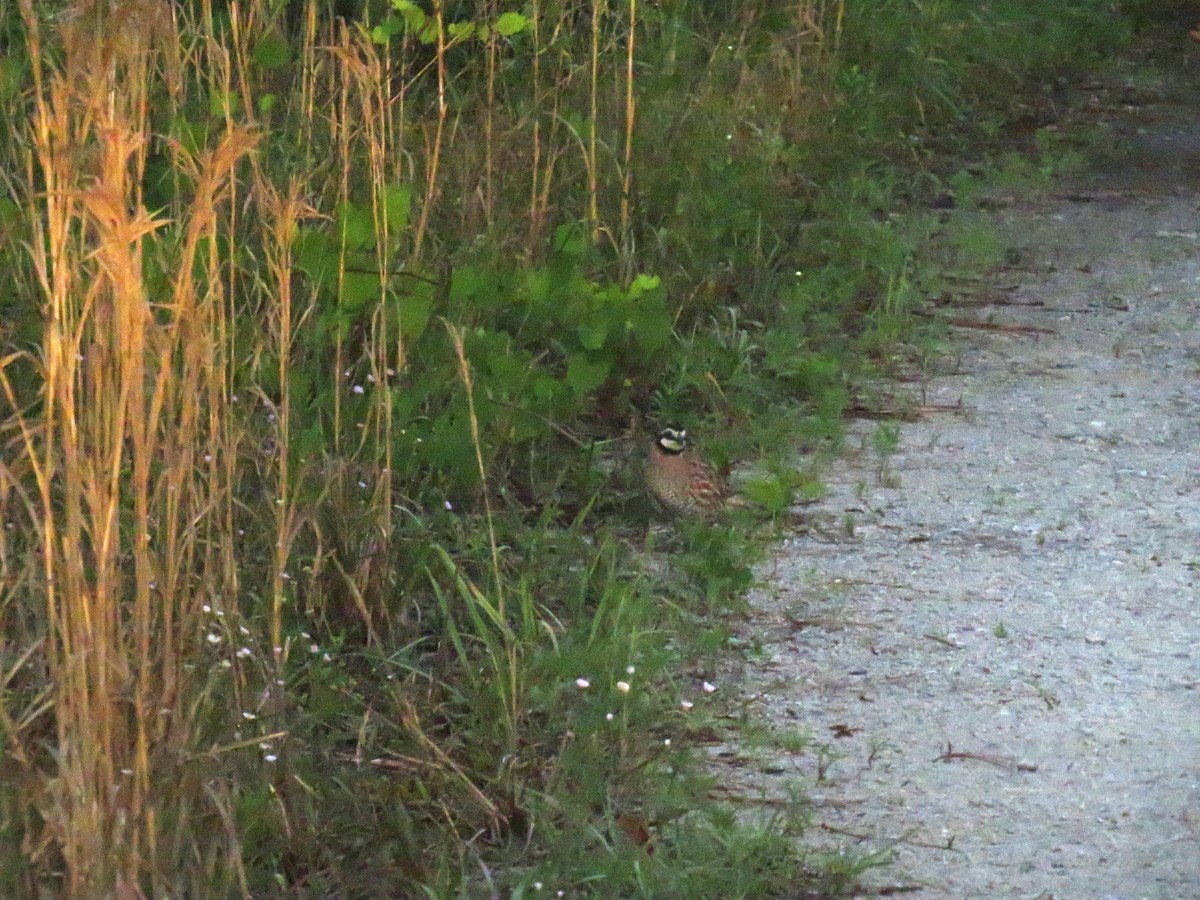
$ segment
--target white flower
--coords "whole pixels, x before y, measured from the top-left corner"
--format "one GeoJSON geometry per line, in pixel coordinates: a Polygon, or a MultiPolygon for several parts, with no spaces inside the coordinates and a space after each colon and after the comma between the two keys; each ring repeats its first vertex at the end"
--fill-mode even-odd
{"type": "Polygon", "coordinates": [[[626,667],[626,673],[629,675],[633,675],[635,672],[635,668],[632,664],[626,667]]]}
{"type": "Polygon", "coordinates": [[[681,701],[681,706],[685,711],[693,708],[694,704],[693,702],[686,700],[681,701]]]}
{"type": "Polygon", "coordinates": [[[220,643],[221,637],[216,634],[210,633],[206,635],[206,640],[211,644],[215,645],[220,643]]]}
{"type": "Polygon", "coordinates": [[[711,683],[705,680],[702,684],[702,690],[707,694],[712,694],[717,690],[716,686],[711,683]]]}
{"type": "Polygon", "coordinates": [[[631,687],[629,683],[624,681],[619,681],[615,684],[618,691],[622,693],[627,693],[630,691],[631,687]]]}
{"type": "Polygon", "coordinates": [[[582,689],[586,689],[590,686],[590,682],[585,678],[580,677],[576,679],[575,684],[577,688],[582,689]]]}

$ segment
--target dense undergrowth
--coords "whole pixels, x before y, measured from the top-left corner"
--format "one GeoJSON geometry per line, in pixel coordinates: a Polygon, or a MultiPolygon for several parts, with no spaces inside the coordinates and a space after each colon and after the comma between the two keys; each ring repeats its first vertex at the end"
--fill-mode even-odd
{"type": "Polygon", "coordinates": [[[974,221],[971,197],[995,172],[1043,177],[1067,152],[1042,122],[1056,72],[1114,49],[1127,29],[1106,3],[1085,0],[706,2],[367,2],[334,12],[314,2],[129,0],[39,4],[24,0],[1,11],[0,341],[1,684],[0,891],[5,896],[529,896],[837,896],[872,859],[826,858],[804,851],[804,803],[752,822],[716,801],[692,748],[731,727],[709,683],[766,527],[816,482],[795,454],[837,447],[840,421],[867,375],[918,370],[936,342],[912,314],[948,271],[979,271],[1003,252],[974,221]],[[760,516],[659,529],[638,485],[638,455],[655,426],[688,424],[718,461],[756,460],[761,473],[747,487],[760,516]],[[1029,153],[1004,157],[1023,128],[1038,134],[1029,153]]]}

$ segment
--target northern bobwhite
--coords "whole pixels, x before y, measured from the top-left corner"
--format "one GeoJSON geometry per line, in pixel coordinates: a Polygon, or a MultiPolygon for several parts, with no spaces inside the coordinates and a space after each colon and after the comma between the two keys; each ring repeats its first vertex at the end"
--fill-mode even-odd
{"type": "Polygon", "coordinates": [[[665,428],[652,444],[646,466],[646,480],[649,491],[667,510],[675,514],[711,516],[729,507],[746,505],[742,498],[731,495],[727,481],[709,465],[695,456],[688,447],[686,429],[665,428]]]}

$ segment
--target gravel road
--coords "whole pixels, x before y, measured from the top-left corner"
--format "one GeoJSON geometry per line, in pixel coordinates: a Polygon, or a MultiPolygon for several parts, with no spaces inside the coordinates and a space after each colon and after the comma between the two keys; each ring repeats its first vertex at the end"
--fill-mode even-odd
{"type": "Polygon", "coordinates": [[[796,754],[713,751],[728,762],[727,779],[748,797],[778,795],[798,779],[813,802],[813,827],[804,840],[860,852],[891,849],[894,863],[862,876],[861,896],[1087,898],[1200,898],[1200,115],[1199,67],[1200,55],[1181,32],[1178,45],[1157,60],[1138,59],[1137,74],[1078,87],[1078,111],[1102,130],[1101,152],[1086,172],[1043,193],[998,198],[993,214],[1014,262],[964,290],[950,315],[992,328],[955,327],[951,349],[920,386],[900,386],[917,408],[882,476],[869,421],[851,430],[851,452],[830,474],[824,510],[833,522],[853,524],[853,535],[797,536],[780,548],[756,594],[746,632],[763,650],[744,666],[739,689],[779,728],[807,732],[814,743],[796,754]]]}

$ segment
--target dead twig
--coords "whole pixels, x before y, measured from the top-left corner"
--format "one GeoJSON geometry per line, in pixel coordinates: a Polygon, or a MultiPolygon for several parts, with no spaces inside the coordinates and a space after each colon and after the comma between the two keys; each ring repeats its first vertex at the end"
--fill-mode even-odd
{"type": "Polygon", "coordinates": [[[1039,768],[1033,764],[1021,762],[1014,757],[998,754],[990,754],[965,751],[954,751],[949,742],[945,750],[934,761],[947,762],[962,760],[977,760],[1012,771],[1029,772],[1036,772],[1039,768]]]}

